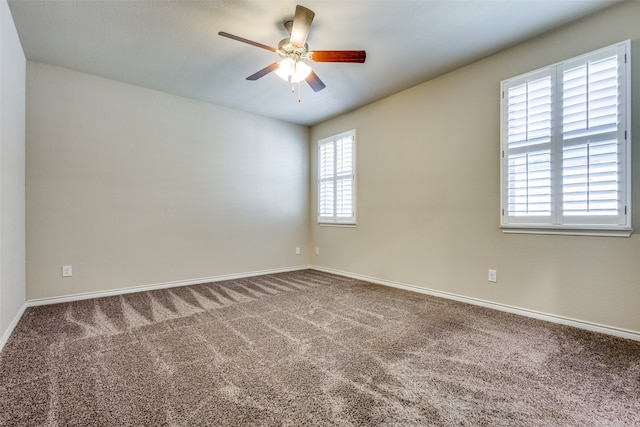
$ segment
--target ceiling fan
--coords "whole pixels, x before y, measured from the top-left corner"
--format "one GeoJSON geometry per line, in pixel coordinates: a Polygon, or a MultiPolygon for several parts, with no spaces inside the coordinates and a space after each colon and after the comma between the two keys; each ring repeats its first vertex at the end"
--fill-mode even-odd
{"type": "Polygon", "coordinates": [[[294,83],[305,80],[316,93],[327,87],[317,75],[305,61],[324,62],[365,63],[367,53],[363,50],[332,50],[310,51],[306,42],[315,13],[307,8],[297,4],[293,21],[285,21],[284,25],[291,36],[280,41],[277,48],[266,45],[221,31],[218,35],[242,42],[277,53],[281,59],[246,78],[248,80],[256,80],[274,71],[278,75],[285,80],[294,83]]]}

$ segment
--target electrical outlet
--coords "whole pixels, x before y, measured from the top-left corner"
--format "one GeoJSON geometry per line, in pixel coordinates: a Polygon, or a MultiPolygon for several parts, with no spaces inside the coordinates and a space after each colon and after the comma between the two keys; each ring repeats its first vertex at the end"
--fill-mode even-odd
{"type": "Polygon", "coordinates": [[[315,254],[318,255],[320,254],[320,249],[321,248],[317,247],[315,249],[315,254]]]}
{"type": "Polygon", "coordinates": [[[495,270],[489,269],[488,272],[488,281],[490,282],[497,283],[497,271],[495,270]]]}
{"type": "Polygon", "coordinates": [[[301,254],[301,250],[300,247],[296,247],[296,251],[295,249],[296,255],[300,255],[301,254]]]}
{"type": "Polygon", "coordinates": [[[72,275],[72,266],[70,265],[66,265],[62,267],[62,277],[71,277],[72,275]]]}

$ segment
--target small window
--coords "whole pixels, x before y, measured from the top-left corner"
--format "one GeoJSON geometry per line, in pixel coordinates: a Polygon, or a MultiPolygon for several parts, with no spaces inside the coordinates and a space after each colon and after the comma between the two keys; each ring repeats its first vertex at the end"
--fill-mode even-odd
{"type": "Polygon", "coordinates": [[[318,144],[318,223],[355,225],[355,160],[356,130],[352,130],[320,140],[318,144]]]}
{"type": "Polygon", "coordinates": [[[501,225],[504,231],[612,235],[630,236],[631,230],[630,87],[630,42],[627,41],[520,76],[501,82],[501,225]]]}

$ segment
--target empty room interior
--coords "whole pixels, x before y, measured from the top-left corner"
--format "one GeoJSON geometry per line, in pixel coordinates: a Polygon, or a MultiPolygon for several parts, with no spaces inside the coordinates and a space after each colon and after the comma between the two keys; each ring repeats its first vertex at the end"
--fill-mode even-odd
{"type": "Polygon", "coordinates": [[[0,0],[0,425],[475,425],[640,426],[640,236],[640,147],[640,1],[571,1],[273,1],[64,2],[0,0]],[[570,96],[573,74],[584,71],[585,129],[571,130],[570,96]],[[584,185],[571,180],[576,153],[585,153],[584,185]],[[600,104],[600,77],[610,71],[612,85],[600,104]],[[535,109],[544,90],[544,111],[535,109]],[[280,76],[287,60],[294,70],[280,76]]]}

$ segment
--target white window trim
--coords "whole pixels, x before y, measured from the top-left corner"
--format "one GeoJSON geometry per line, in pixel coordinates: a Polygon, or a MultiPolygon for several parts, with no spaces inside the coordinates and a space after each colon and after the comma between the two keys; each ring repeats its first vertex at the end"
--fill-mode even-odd
{"type": "MultiPolygon", "coordinates": [[[[500,225],[504,233],[549,234],[582,235],[595,236],[628,237],[632,234],[632,195],[631,112],[632,77],[631,68],[631,43],[629,39],[546,67],[505,80],[501,82],[500,131],[501,140],[500,161],[500,225]],[[618,139],[624,141],[622,145],[622,162],[624,166],[624,175],[621,179],[626,206],[624,223],[614,224],[586,224],[582,225],[577,222],[569,224],[559,224],[555,216],[561,210],[552,211],[552,220],[555,224],[542,221],[535,217],[509,217],[506,213],[508,200],[507,147],[506,122],[507,110],[506,105],[505,88],[510,82],[545,72],[555,74],[553,78],[557,81],[564,65],[587,57],[591,57],[612,48],[623,49],[625,54],[624,73],[623,87],[621,94],[625,110],[622,120],[623,124],[618,129],[618,139]]],[[[553,87],[555,99],[561,95],[554,82],[553,87]]],[[[552,144],[562,144],[558,137],[552,136],[552,144]]],[[[552,119],[557,121],[559,113],[552,119]]],[[[552,169],[552,174],[558,173],[552,169]]],[[[559,184],[556,182],[556,192],[559,184]]],[[[557,201],[552,199],[552,205],[557,201]]]]}
{"type": "Polygon", "coordinates": [[[357,187],[357,175],[356,171],[357,153],[357,139],[356,130],[352,129],[326,138],[320,139],[317,146],[318,152],[318,172],[316,177],[317,183],[317,221],[320,226],[355,227],[356,223],[357,187]],[[320,148],[322,144],[334,141],[347,136],[351,136],[353,139],[353,144],[352,151],[353,155],[352,172],[352,217],[322,216],[320,214],[320,160],[320,148]]]}

